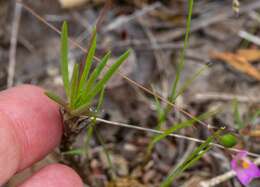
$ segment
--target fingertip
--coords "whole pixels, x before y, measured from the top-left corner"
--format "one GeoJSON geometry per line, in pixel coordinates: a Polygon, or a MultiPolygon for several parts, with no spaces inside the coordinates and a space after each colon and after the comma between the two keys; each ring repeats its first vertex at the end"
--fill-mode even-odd
{"type": "Polygon", "coordinates": [[[83,187],[83,183],[81,179],[76,172],[72,169],[64,165],[60,164],[52,164],[45,167],[36,173],[26,181],[18,187],[52,187],[56,186],[69,187],[83,187]]]}
{"type": "MultiPolygon", "coordinates": [[[[54,148],[59,144],[62,134],[62,123],[58,105],[53,102],[44,94],[44,90],[36,86],[28,85],[24,85],[16,87],[0,92],[0,113],[7,117],[11,122],[8,123],[8,130],[12,131],[16,134],[19,144],[21,150],[20,154],[20,161],[19,165],[18,170],[24,169],[36,161],[40,160],[54,148]]],[[[3,157],[8,157],[8,154],[4,154],[3,157]]],[[[2,121],[0,117],[0,123],[7,123],[2,121]]],[[[6,149],[9,149],[7,144],[6,149]]]]}
{"type": "Polygon", "coordinates": [[[18,168],[21,160],[21,149],[19,145],[19,141],[14,131],[12,131],[11,126],[10,127],[11,122],[6,116],[1,113],[0,114],[1,123],[0,126],[0,176],[0,186],[6,182],[9,178],[9,177],[13,175],[18,168]]]}

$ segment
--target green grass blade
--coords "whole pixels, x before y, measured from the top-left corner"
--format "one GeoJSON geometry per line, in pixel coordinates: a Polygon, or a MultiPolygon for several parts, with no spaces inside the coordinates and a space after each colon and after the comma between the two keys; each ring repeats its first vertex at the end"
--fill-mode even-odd
{"type": "Polygon", "coordinates": [[[97,112],[94,112],[96,113],[93,113],[93,115],[91,115],[93,118],[88,126],[87,132],[84,138],[84,145],[83,150],[85,155],[88,155],[90,145],[90,141],[93,136],[94,129],[96,124],[96,118],[97,112]]]}
{"type": "Polygon", "coordinates": [[[165,138],[169,135],[183,128],[186,128],[192,126],[196,121],[196,119],[200,120],[204,120],[210,117],[211,116],[215,115],[218,111],[216,110],[212,111],[210,111],[202,114],[195,119],[192,119],[186,120],[182,122],[177,124],[173,124],[172,127],[164,131],[163,134],[156,135],[149,144],[148,147],[147,152],[147,156],[149,156],[150,155],[153,148],[155,144],[165,138]]]}
{"type": "Polygon", "coordinates": [[[185,121],[185,122],[177,124],[173,124],[175,125],[169,129],[165,131],[164,132],[164,133],[153,137],[151,141],[149,143],[146,153],[145,160],[147,160],[149,158],[156,143],[165,138],[167,135],[177,131],[183,128],[188,127],[192,125],[192,123],[188,121],[185,121]]]}
{"type": "MultiPolygon", "coordinates": [[[[82,100],[86,100],[86,98],[84,97],[93,86],[93,85],[104,68],[107,63],[109,58],[111,54],[109,51],[101,60],[101,61],[95,69],[90,75],[89,79],[87,80],[86,87],[85,86],[84,90],[81,95],[82,99],[82,100]]],[[[78,103],[81,104],[83,103],[78,103]]]]}
{"type": "Polygon", "coordinates": [[[233,102],[233,109],[234,113],[233,111],[235,126],[236,124],[237,129],[240,129],[244,127],[244,125],[243,121],[241,117],[241,115],[239,111],[239,108],[237,100],[235,99],[233,102]]]}
{"type": "Polygon", "coordinates": [[[207,65],[206,65],[202,67],[197,70],[194,75],[193,75],[189,78],[186,80],[185,81],[177,93],[174,97],[173,100],[175,101],[179,95],[181,95],[187,90],[194,80],[200,76],[208,67],[207,65]]]}
{"type": "Polygon", "coordinates": [[[102,78],[95,86],[91,91],[89,95],[88,101],[92,99],[100,92],[109,80],[113,75],[119,68],[122,63],[128,58],[130,51],[131,50],[129,50],[124,53],[124,54],[120,56],[116,62],[112,65],[111,65],[109,69],[102,78]]]}
{"type": "Polygon", "coordinates": [[[89,151],[90,143],[90,141],[93,136],[94,126],[96,123],[95,117],[88,126],[86,134],[84,138],[84,145],[83,150],[84,148],[84,154],[87,155],[88,155],[89,151]]]}
{"type": "Polygon", "coordinates": [[[69,84],[69,80],[68,63],[68,29],[67,22],[63,22],[61,36],[61,53],[60,60],[61,58],[60,64],[61,68],[61,72],[64,86],[67,97],[69,98],[69,91],[70,89],[69,84]]]}
{"type": "Polygon", "coordinates": [[[91,122],[88,128],[86,136],[84,138],[84,151],[86,155],[87,155],[89,148],[89,144],[91,137],[92,139],[94,129],[96,124],[96,114],[100,112],[100,109],[103,103],[104,99],[104,95],[105,89],[101,89],[103,90],[101,91],[97,107],[95,112],[93,116],[94,118],[91,122]]]}
{"type": "Polygon", "coordinates": [[[102,147],[105,154],[106,158],[108,162],[110,172],[112,180],[115,180],[116,178],[116,169],[113,164],[111,159],[110,154],[108,150],[105,145],[104,141],[102,137],[97,130],[95,131],[98,139],[102,147]]]}
{"type": "Polygon", "coordinates": [[[82,155],[83,154],[83,150],[81,149],[74,149],[69,151],[63,152],[62,151],[62,155],[82,155]]]}
{"type": "Polygon", "coordinates": [[[172,102],[174,102],[174,97],[175,99],[176,95],[177,88],[180,78],[181,71],[183,70],[185,63],[185,52],[188,46],[189,36],[190,32],[191,20],[193,9],[193,0],[189,0],[188,9],[188,14],[186,26],[186,30],[184,42],[184,46],[181,52],[179,62],[177,68],[176,74],[174,82],[172,86],[171,95],[170,93],[169,100],[172,102]]]}
{"type": "Polygon", "coordinates": [[[166,120],[166,116],[165,111],[160,102],[155,91],[154,87],[152,86],[151,86],[152,88],[153,94],[155,101],[156,109],[157,121],[158,119],[157,124],[157,125],[156,129],[159,130],[160,130],[162,125],[166,120]]]}
{"type": "Polygon", "coordinates": [[[51,99],[57,103],[61,106],[65,108],[66,110],[67,106],[66,102],[64,102],[60,97],[53,93],[48,91],[46,91],[45,94],[47,96],[51,99]]]}
{"type": "Polygon", "coordinates": [[[73,109],[75,105],[75,103],[77,96],[78,92],[78,88],[79,72],[79,64],[75,63],[74,65],[73,72],[71,80],[71,83],[70,88],[71,86],[70,93],[70,108],[73,109]]]}
{"type": "Polygon", "coordinates": [[[98,102],[96,111],[99,112],[104,101],[105,88],[103,87],[100,93],[99,99],[98,102]]]}
{"type": "Polygon", "coordinates": [[[166,120],[166,116],[164,108],[163,109],[158,99],[157,97],[156,102],[156,108],[157,116],[158,120],[156,129],[159,130],[161,129],[161,127],[166,120]]]}
{"type": "Polygon", "coordinates": [[[130,50],[129,50],[124,53],[124,54],[120,56],[116,62],[112,65],[110,67],[103,77],[102,78],[102,79],[97,82],[97,83],[93,88],[86,96],[85,98],[86,98],[83,102],[84,104],[77,109],[71,112],[75,115],[77,115],[85,111],[89,106],[91,102],[94,98],[103,88],[112,76],[118,69],[120,66],[127,58],[129,56],[130,50]]]}
{"type": "Polygon", "coordinates": [[[212,135],[207,138],[207,140],[194,150],[183,163],[179,165],[176,169],[171,171],[170,173],[162,183],[161,183],[160,187],[169,187],[172,183],[174,179],[187,169],[191,167],[212,147],[211,144],[215,138],[219,137],[220,133],[222,130],[223,129],[219,130],[212,135]]]}
{"type": "MultiPolygon", "coordinates": [[[[161,187],[166,187],[171,185],[172,181],[187,169],[192,167],[198,160],[202,158],[203,155],[209,151],[212,146],[208,145],[205,145],[205,146],[204,150],[198,149],[202,151],[198,152],[196,156],[190,160],[187,160],[184,165],[183,163],[181,166],[180,166],[172,173],[166,178],[163,184],[161,184],[161,187]]],[[[209,144],[211,143],[210,141],[209,144]]]]}
{"type": "MultiPolygon", "coordinates": [[[[157,96],[155,95],[157,95],[153,86],[151,86],[152,88],[153,93],[155,100],[156,109],[157,119],[157,124],[156,128],[157,130],[161,130],[161,126],[166,122],[166,115],[165,111],[160,102],[157,96]]],[[[146,163],[149,159],[154,146],[153,139],[157,136],[155,135],[150,138],[149,144],[146,151],[145,157],[144,159],[146,163]]]]}
{"type": "Polygon", "coordinates": [[[96,47],[97,37],[96,33],[96,29],[94,29],[92,35],[93,35],[93,39],[92,39],[90,48],[88,52],[88,53],[84,67],[81,77],[79,85],[79,90],[82,91],[83,91],[84,87],[86,84],[86,83],[90,69],[91,69],[91,66],[93,62],[93,58],[95,53],[96,47]]]}

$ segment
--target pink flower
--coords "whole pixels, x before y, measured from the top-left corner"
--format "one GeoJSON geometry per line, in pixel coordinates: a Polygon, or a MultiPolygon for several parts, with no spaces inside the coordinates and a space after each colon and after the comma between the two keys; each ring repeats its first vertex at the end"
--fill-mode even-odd
{"type": "Polygon", "coordinates": [[[231,166],[234,171],[236,172],[237,177],[239,180],[243,185],[247,185],[255,178],[256,178],[260,177],[260,169],[252,162],[246,157],[247,153],[246,151],[242,151],[236,155],[231,162],[231,166]]]}

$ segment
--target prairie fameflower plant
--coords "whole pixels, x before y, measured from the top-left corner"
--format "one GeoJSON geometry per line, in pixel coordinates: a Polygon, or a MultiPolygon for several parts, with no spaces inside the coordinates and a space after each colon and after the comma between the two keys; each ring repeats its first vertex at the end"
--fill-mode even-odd
{"type": "MultiPolygon", "coordinates": [[[[183,171],[193,166],[211,147],[211,143],[215,140],[217,141],[225,147],[230,148],[236,145],[237,141],[236,136],[231,133],[223,133],[224,129],[222,128],[208,137],[206,141],[195,149],[192,153],[183,163],[179,163],[177,168],[171,170],[160,186],[165,187],[170,186],[175,178],[179,176],[183,171]]],[[[180,79],[181,73],[184,68],[185,64],[185,52],[188,46],[189,42],[189,36],[190,32],[191,22],[193,7],[193,0],[189,0],[188,7],[189,8],[188,13],[186,25],[186,30],[184,42],[184,47],[181,52],[175,78],[171,86],[172,88],[168,98],[171,103],[175,103],[176,99],[185,92],[196,78],[208,68],[208,64],[197,70],[194,75],[189,78],[178,88],[178,84],[180,83],[180,79]]],[[[169,129],[165,130],[163,134],[153,136],[148,146],[146,153],[146,159],[147,161],[152,152],[154,145],[158,142],[166,138],[170,134],[184,128],[190,127],[199,120],[204,120],[217,113],[219,111],[215,111],[207,112],[197,117],[177,123],[171,125],[169,129]]],[[[165,107],[162,106],[157,97],[155,97],[156,104],[157,118],[158,120],[157,129],[161,130],[162,125],[167,122],[167,116],[172,107],[168,105],[165,107]]]]}
{"type": "MultiPolygon", "coordinates": [[[[186,31],[184,42],[184,47],[181,52],[175,78],[171,86],[172,88],[168,98],[171,103],[175,103],[176,99],[181,95],[187,90],[191,84],[202,72],[208,68],[207,64],[201,68],[193,75],[189,78],[178,88],[178,83],[179,85],[181,73],[184,68],[185,64],[185,52],[188,45],[190,31],[191,21],[193,6],[193,0],[189,0],[189,7],[187,20],[186,31]]],[[[223,129],[220,129],[207,138],[207,140],[195,149],[186,159],[183,163],[179,163],[177,168],[173,168],[166,177],[160,185],[162,187],[167,187],[171,185],[174,179],[187,169],[191,167],[208,151],[209,151],[212,145],[211,144],[215,139],[219,138],[221,133],[223,129]]],[[[185,120],[178,123],[172,124],[170,128],[166,130],[164,130],[163,134],[153,136],[150,142],[146,151],[145,162],[149,159],[153,149],[156,143],[166,138],[170,134],[175,132],[181,129],[190,127],[199,120],[203,120],[208,118],[216,113],[218,111],[210,111],[212,112],[207,112],[197,117],[193,117],[192,119],[185,120]]],[[[155,97],[156,104],[157,118],[158,120],[157,129],[161,130],[162,125],[166,123],[168,114],[172,107],[168,105],[165,107],[162,106],[157,97],[155,97]]]]}
{"type": "Polygon", "coordinates": [[[221,128],[206,139],[206,141],[200,145],[186,158],[184,162],[179,164],[177,168],[172,170],[168,175],[164,181],[160,184],[160,187],[167,187],[171,185],[173,180],[177,177],[183,172],[187,169],[191,167],[206,153],[212,148],[212,144],[211,144],[214,140],[220,136],[220,134],[224,129],[221,128]]]}
{"type": "Polygon", "coordinates": [[[74,64],[72,76],[70,78],[69,75],[68,62],[69,64],[68,55],[69,48],[68,45],[69,42],[68,37],[68,27],[66,22],[64,22],[62,27],[61,38],[61,51],[60,62],[62,78],[66,95],[66,100],[62,100],[59,96],[51,92],[46,92],[46,95],[56,102],[61,106],[61,110],[63,118],[64,127],[64,131],[60,149],[62,152],[69,151],[76,137],[81,131],[89,122],[89,118],[95,115],[95,109],[91,109],[94,100],[102,91],[114,73],[118,70],[120,66],[127,58],[129,56],[130,50],[129,50],[124,53],[109,67],[105,73],[103,73],[105,67],[110,57],[110,52],[106,53],[99,63],[91,73],[97,42],[97,36],[96,29],[93,30],[91,41],[85,63],[81,65],[77,63],[74,64]],[[101,77],[101,73],[104,75],[101,77]]]}

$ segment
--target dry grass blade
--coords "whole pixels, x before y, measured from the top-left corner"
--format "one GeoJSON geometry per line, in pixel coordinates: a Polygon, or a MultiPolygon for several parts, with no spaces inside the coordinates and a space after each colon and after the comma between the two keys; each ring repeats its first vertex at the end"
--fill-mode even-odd
{"type": "MultiPolygon", "coordinates": [[[[176,109],[188,117],[192,119],[194,119],[200,124],[209,129],[216,129],[215,127],[202,121],[197,119],[191,114],[182,108],[171,102],[166,99],[160,95],[155,93],[149,89],[143,86],[139,83],[129,78],[123,74],[119,71],[117,73],[123,78],[130,83],[135,86],[147,93],[156,97],[170,106],[174,107],[176,109]]],[[[55,27],[51,24],[49,23],[43,18],[38,14],[31,8],[27,5],[19,1],[25,9],[29,12],[36,18],[40,21],[47,25],[51,29],[59,34],[61,34],[60,30],[55,27]]],[[[85,53],[89,52],[88,51],[78,43],[73,40],[69,39],[70,42],[81,50],[85,53]]],[[[100,62],[100,59],[94,56],[94,58],[96,61],[100,62]]],[[[109,67],[108,65],[105,67],[109,67]]]]}
{"type": "MultiPolygon", "coordinates": [[[[151,129],[143,127],[132,125],[124,123],[112,121],[107,120],[100,118],[93,117],[90,119],[94,120],[94,119],[98,122],[100,122],[104,124],[107,124],[122,127],[138,130],[152,133],[159,134],[163,134],[164,132],[159,130],[151,129]]],[[[191,137],[178,134],[175,134],[173,133],[168,135],[168,136],[178,138],[187,140],[192,141],[199,143],[204,143],[205,141],[206,140],[202,140],[191,137]]],[[[219,144],[215,143],[211,143],[210,145],[215,146],[215,147],[227,150],[236,152],[240,152],[241,151],[240,149],[232,148],[227,148],[219,144]]],[[[252,152],[248,152],[248,155],[256,158],[260,157],[260,155],[252,152]]]]}
{"type": "Polygon", "coordinates": [[[20,4],[16,4],[15,6],[13,22],[11,33],[10,45],[9,60],[8,75],[7,86],[9,87],[13,86],[15,72],[16,58],[16,49],[17,45],[18,33],[20,22],[22,10],[22,6],[20,4]]]}

